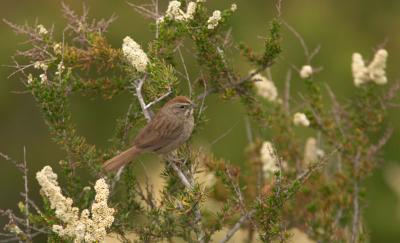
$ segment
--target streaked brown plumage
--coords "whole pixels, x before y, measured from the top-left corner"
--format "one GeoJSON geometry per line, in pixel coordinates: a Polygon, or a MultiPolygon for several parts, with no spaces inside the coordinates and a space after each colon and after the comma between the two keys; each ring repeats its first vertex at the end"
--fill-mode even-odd
{"type": "Polygon", "coordinates": [[[177,96],[166,103],[155,116],[137,135],[133,142],[133,146],[109,160],[103,165],[103,169],[107,171],[112,171],[117,169],[133,160],[138,155],[144,152],[153,152],[161,154],[164,154],[176,149],[182,144],[188,140],[193,130],[194,125],[193,110],[193,103],[187,97],[181,96],[177,96]]]}

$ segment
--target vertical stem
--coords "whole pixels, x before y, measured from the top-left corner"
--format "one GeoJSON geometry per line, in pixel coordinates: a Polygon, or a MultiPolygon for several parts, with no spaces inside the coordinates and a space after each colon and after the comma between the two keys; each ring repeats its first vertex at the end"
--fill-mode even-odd
{"type": "Polygon", "coordinates": [[[360,215],[359,198],[359,180],[358,176],[359,170],[359,162],[361,154],[360,149],[357,149],[357,153],[353,163],[354,180],[353,185],[353,213],[352,226],[351,243],[355,243],[358,241],[359,237],[360,215]]]}
{"type": "Polygon", "coordinates": [[[28,185],[28,171],[26,157],[26,148],[24,145],[23,152],[23,164],[24,162],[23,171],[24,175],[23,176],[24,181],[25,197],[25,207],[26,225],[26,233],[29,239],[31,236],[30,226],[29,215],[29,198],[28,194],[29,190],[28,185]]]}

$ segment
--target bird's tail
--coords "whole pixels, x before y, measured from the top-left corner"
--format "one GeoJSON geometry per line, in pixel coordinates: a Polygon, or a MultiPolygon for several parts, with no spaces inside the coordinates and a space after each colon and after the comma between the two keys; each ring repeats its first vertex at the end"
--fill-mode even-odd
{"type": "Polygon", "coordinates": [[[142,151],[134,146],[128,149],[116,156],[112,158],[105,162],[102,168],[106,171],[108,172],[116,170],[120,168],[132,160],[138,155],[140,154],[140,152],[142,151]]]}

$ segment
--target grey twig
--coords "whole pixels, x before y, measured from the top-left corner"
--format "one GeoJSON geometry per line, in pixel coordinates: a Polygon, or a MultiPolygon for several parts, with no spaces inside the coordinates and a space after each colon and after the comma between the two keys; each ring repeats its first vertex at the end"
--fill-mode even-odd
{"type": "Polygon", "coordinates": [[[170,89],[168,92],[159,97],[153,101],[149,103],[146,105],[145,106],[145,107],[147,110],[152,106],[155,104],[159,103],[161,101],[170,95],[172,92],[170,89]]]}
{"type": "Polygon", "coordinates": [[[224,243],[229,241],[240,228],[243,224],[244,223],[254,214],[255,210],[252,210],[247,213],[248,214],[243,215],[227,233],[220,242],[220,243],[224,243]]]}
{"type": "Polygon", "coordinates": [[[29,190],[28,185],[28,171],[26,157],[26,148],[24,145],[23,152],[23,168],[24,166],[23,173],[24,184],[25,194],[24,196],[25,200],[25,207],[26,233],[29,239],[31,239],[30,223],[29,218],[29,199],[28,194],[29,190]]]}
{"type": "Polygon", "coordinates": [[[368,150],[367,155],[368,153],[368,157],[371,157],[375,155],[389,140],[393,134],[394,130],[392,127],[389,127],[385,132],[382,137],[381,137],[376,145],[372,145],[368,150]]]}
{"type": "Polygon", "coordinates": [[[135,83],[136,95],[137,97],[143,113],[145,117],[148,122],[151,120],[151,115],[148,108],[146,106],[146,102],[145,104],[144,98],[142,94],[142,88],[144,83],[147,78],[147,77],[146,73],[142,78],[137,80],[135,83]]]}
{"type": "Polygon", "coordinates": [[[177,48],[179,49],[177,49],[183,66],[185,73],[185,77],[188,83],[189,95],[190,99],[192,96],[192,88],[190,78],[188,73],[186,64],[182,54],[181,51],[180,47],[177,48]]]}
{"type": "Polygon", "coordinates": [[[248,75],[239,80],[238,82],[234,83],[230,83],[220,88],[211,88],[207,90],[204,91],[202,95],[201,93],[197,98],[197,100],[201,100],[208,96],[209,95],[223,89],[229,88],[236,87],[250,80],[256,75],[265,70],[269,65],[265,65],[261,67],[252,72],[248,75]]]}
{"type": "Polygon", "coordinates": [[[290,85],[292,73],[291,69],[290,68],[287,72],[286,76],[285,85],[284,93],[283,106],[286,113],[288,116],[290,113],[290,85]]]}
{"type": "Polygon", "coordinates": [[[326,84],[326,90],[327,90],[332,102],[332,114],[335,120],[336,125],[337,125],[342,136],[342,137],[346,137],[345,133],[342,126],[341,119],[340,115],[344,112],[343,111],[340,106],[339,102],[337,100],[335,95],[332,90],[328,84],[326,84]]]}

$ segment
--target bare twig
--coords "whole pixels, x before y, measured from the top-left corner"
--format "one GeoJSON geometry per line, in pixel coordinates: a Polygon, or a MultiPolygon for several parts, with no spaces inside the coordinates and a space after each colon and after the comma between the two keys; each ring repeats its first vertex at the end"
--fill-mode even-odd
{"type": "Polygon", "coordinates": [[[113,191],[113,188],[114,190],[116,184],[120,179],[122,173],[125,167],[125,165],[124,165],[120,167],[114,177],[111,185],[111,191],[113,191]]]}
{"type": "MultiPolygon", "coordinates": [[[[201,100],[201,104],[199,109],[198,118],[198,120],[201,116],[204,110],[204,108],[205,100],[206,96],[203,96],[201,100]]],[[[204,80],[202,76],[201,80],[203,81],[204,89],[204,94],[207,90],[207,82],[205,81],[204,80]]]]}
{"type": "Polygon", "coordinates": [[[309,61],[310,54],[307,46],[305,42],[303,37],[289,24],[286,21],[282,20],[282,22],[295,36],[299,41],[304,51],[304,54],[308,61],[309,61]]]}
{"type": "Polygon", "coordinates": [[[191,190],[193,189],[193,185],[191,184],[187,178],[174,162],[170,162],[170,165],[176,173],[180,179],[181,181],[185,186],[186,187],[191,190]]]}
{"type": "Polygon", "coordinates": [[[253,217],[252,216],[255,212],[255,210],[251,210],[246,214],[242,216],[228,232],[220,241],[220,243],[225,243],[229,241],[240,228],[244,222],[245,223],[249,218],[253,217]]]}
{"type": "Polygon", "coordinates": [[[24,168],[23,175],[25,194],[24,196],[25,200],[25,207],[26,233],[29,239],[31,239],[31,235],[29,217],[29,199],[28,194],[29,190],[28,185],[28,171],[26,157],[26,149],[24,145],[23,152],[24,156],[23,157],[23,162],[24,168]]]}
{"type": "Polygon", "coordinates": [[[243,119],[245,120],[245,124],[246,132],[248,143],[253,143],[253,134],[251,124],[249,118],[247,116],[243,119]]]}
{"type": "Polygon", "coordinates": [[[210,146],[212,146],[225,137],[230,133],[231,133],[234,128],[238,125],[239,121],[237,121],[234,125],[225,132],[219,136],[210,143],[210,146]]]}
{"type": "Polygon", "coordinates": [[[367,156],[370,157],[374,156],[389,140],[393,134],[394,130],[392,127],[388,127],[385,132],[376,145],[373,145],[368,149],[367,156]]]}
{"type": "Polygon", "coordinates": [[[353,186],[353,217],[352,222],[351,239],[351,243],[355,243],[358,242],[359,235],[360,219],[359,195],[359,178],[358,180],[359,164],[361,155],[361,151],[358,147],[357,152],[357,153],[354,159],[353,164],[353,168],[355,176],[353,186]]]}
{"type": "Polygon", "coordinates": [[[145,107],[147,110],[152,106],[158,103],[170,95],[172,92],[170,89],[169,91],[151,102],[146,105],[145,106],[145,107]]]}
{"type": "Polygon", "coordinates": [[[291,69],[290,68],[287,72],[286,76],[285,85],[284,95],[283,106],[286,113],[288,116],[290,113],[290,85],[292,73],[291,69]]]}
{"type": "Polygon", "coordinates": [[[209,95],[218,91],[221,90],[228,88],[236,87],[250,80],[256,75],[265,70],[269,65],[266,65],[259,68],[252,72],[248,75],[239,80],[238,82],[234,83],[230,83],[220,88],[211,88],[207,90],[204,91],[203,94],[201,94],[197,96],[197,100],[199,100],[203,99],[209,95]]]}
{"type": "Polygon", "coordinates": [[[325,84],[326,89],[331,99],[332,103],[332,114],[335,120],[335,122],[342,136],[342,137],[346,137],[345,133],[343,129],[341,120],[340,116],[343,112],[343,108],[342,110],[339,103],[337,100],[335,95],[332,90],[329,86],[328,84],[325,84]]]}
{"type": "Polygon", "coordinates": [[[143,77],[135,81],[136,97],[137,95],[137,97],[143,113],[145,117],[148,122],[151,121],[152,118],[148,108],[146,106],[146,102],[145,104],[144,98],[142,94],[142,88],[144,83],[147,78],[147,77],[146,73],[143,77]]]}
{"type": "Polygon", "coordinates": [[[128,5],[134,8],[135,11],[145,17],[150,18],[154,20],[156,20],[160,17],[158,13],[158,4],[153,1],[153,3],[151,4],[142,4],[140,5],[129,2],[127,2],[128,5]]]}
{"type": "Polygon", "coordinates": [[[282,0],[277,0],[275,6],[275,7],[277,11],[277,16],[278,18],[281,17],[282,11],[282,0]]]}
{"type": "Polygon", "coordinates": [[[189,98],[193,97],[192,96],[192,87],[189,75],[187,69],[187,65],[186,67],[185,61],[181,52],[181,50],[179,46],[178,49],[177,49],[183,66],[185,73],[186,79],[188,83],[189,94],[189,98]]]}

